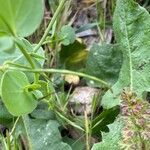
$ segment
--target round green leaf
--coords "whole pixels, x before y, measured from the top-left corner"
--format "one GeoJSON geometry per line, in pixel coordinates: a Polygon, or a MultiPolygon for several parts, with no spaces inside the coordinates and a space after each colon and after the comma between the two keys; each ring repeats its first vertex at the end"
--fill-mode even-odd
{"type": "Polygon", "coordinates": [[[31,35],[37,28],[40,24],[42,20],[43,16],[44,9],[44,5],[43,0],[0,0],[0,32],[9,34],[14,35],[18,35],[24,37],[31,35]]]}
{"type": "Polygon", "coordinates": [[[36,107],[37,106],[37,102],[35,96],[32,94],[34,93],[29,92],[26,90],[25,89],[26,86],[30,84],[29,83],[28,80],[26,76],[23,72],[17,71],[6,71],[3,75],[1,81],[1,92],[2,100],[9,112],[15,116],[19,116],[25,114],[31,113],[36,107]]]}
{"type": "Polygon", "coordinates": [[[61,30],[60,35],[59,35],[62,40],[62,42],[61,40],[62,44],[67,46],[68,45],[74,43],[75,39],[76,39],[76,37],[74,29],[70,26],[68,25],[64,25],[66,26],[63,26],[61,30]]]}

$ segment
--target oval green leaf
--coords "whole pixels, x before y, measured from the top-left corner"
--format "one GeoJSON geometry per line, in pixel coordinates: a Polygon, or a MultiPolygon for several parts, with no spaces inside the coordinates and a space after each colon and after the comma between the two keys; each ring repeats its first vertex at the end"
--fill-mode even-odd
{"type": "Polygon", "coordinates": [[[8,110],[12,115],[17,116],[18,116],[30,113],[36,108],[37,104],[36,98],[35,97],[32,92],[28,92],[23,88],[29,84],[28,80],[26,76],[23,72],[17,71],[6,71],[3,75],[1,81],[1,92],[2,100],[8,110]]]}
{"type": "Polygon", "coordinates": [[[42,21],[44,9],[44,5],[43,0],[4,0],[0,0],[0,31],[1,33],[5,33],[13,35],[18,35],[24,37],[31,35],[38,27],[42,21]]]}

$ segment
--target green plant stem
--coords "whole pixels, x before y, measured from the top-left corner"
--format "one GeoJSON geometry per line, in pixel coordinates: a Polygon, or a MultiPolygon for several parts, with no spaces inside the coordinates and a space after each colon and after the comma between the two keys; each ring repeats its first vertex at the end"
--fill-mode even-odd
{"type": "Polygon", "coordinates": [[[20,45],[17,41],[17,45],[24,56],[31,66],[33,70],[34,68],[35,70],[35,66],[30,56],[27,52],[22,46],[23,45],[20,45]]]}
{"type": "Polygon", "coordinates": [[[68,93],[65,99],[66,102],[63,107],[62,111],[64,112],[67,107],[69,101],[69,97],[71,93],[72,88],[72,84],[69,89],[68,93]]]}
{"type": "Polygon", "coordinates": [[[61,0],[61,1],[58,7],[51,20],[46,30],[45,31],[44,35],[43,36],[40,41],[34,49],[34,53],[35,51],[36,53],[41,46],[45,40],[49,32],[56,20],[61,11],[62,11],[63,7],[67,1],[68,0],[61,0]]]}
{"type": "Polygon", "coordinates": [[[105,20],[104,16],[104,12],[102,11],[104,11],[102,7],[103,6],[98,6],[99,3],[98,0],[96,0],[96,4],[97,16],[97,27],[99,34],[99,35],[101,39],[101,43],[103,43],[105,39],[104,38],[103,32],[104,26],[104,20],[105,20]]]}
{"type": "Polygon", "coordinates": [[[86,143],[86,150],[90,150],[90,145],[89,132],[89,121],[88,120],[86,108],[85,109],[84,113],[85,123],[85,129],[86,143]]]}
{"type": "Polygon", "coordinates": [[[71,146],[73,146],[85,136],[85,133],[77,139],[71,146]]]}
{"type": "Polygon", "coordinates": [[[56,114],[64,120],[69,124],[78,129],[82,131],[84,131],[84,129],[76,124],[77,123],[73,122],[60,113],[57,111],[56,110],[56,114]]]}
{"type": "Polygon", "coordinates": [[[6,141],[4,137],[2,137],[2,141],[5,148],[5,150],[9,150],[9,146],[8,148],[6,141]]]}
{"type": "MultiPolygon", "coordinates": [[[[35,69],[35,64],[33,62],[31,57],[28,53],[22,46],[23,45],[20,45],[17,41],[16,39],[16,41],[17,45],[24,56],[29,63],[32,69],[35,69]]],[[[36,72],[34,75],[34,82],[37,83],[39,79],[39,76],[36,72]]]]}
{"type": "Polygon", "coordinates": [[[10,137],[11,136],[15,129],[18,122],[20,118],[21,117],[17,117],[17,119],[16,120],[10,133],[10,137]]]}
{"type": "Polygon", "coordinates": [[[111,89],[110,85],[106,82],[100,79],[93,76],[90,76],[90,75],[79,72],[70,71],[68,70],[54,69],[28,69],[18,68],[12,67],[8,67],[8,69],[15,70],[17,70],[25,72],[40,73],[46,72],[49,73],[54,73],[67,74],[71,74],[87,78],[88,79],[92,80],[104,85],[110,89],[111,91],[111,89]]]}
{"type": "Polygon", "coordinates": [[[11,141],[9,133],[9,131],[6,131],[6,141],[8,142],[6,142],[8,149],[8,150],[12,150],[11,141]]]}
{"type": "Polygon", "coordinates": [[[12,65],[12,66],[20,68],[31,69],[31,67],[26,66],[15,63],[14,63],[10,61],[9,61],[4,64],[8,65],[6,64],[11,65],[12,65]]]}

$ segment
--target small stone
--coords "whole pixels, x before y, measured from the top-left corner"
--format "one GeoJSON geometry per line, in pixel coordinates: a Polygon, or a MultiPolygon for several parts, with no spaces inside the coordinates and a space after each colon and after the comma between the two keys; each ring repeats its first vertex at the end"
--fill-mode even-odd
{"type": "Polygon", "coordinates": [[[99,94],[100,90],[98,90],[98,89],[86,86],[84,87],[79,87],[75,88],[74,92],[72,94],[69,99],[69,104],[74,111],[75,113],[83,115],[84,113],[85,108],[86,110],[86,111],[88,115],[91,114],[92,110],[91,111],[92,107],[92,102],[95,95],[96,98],[99,94]]]}

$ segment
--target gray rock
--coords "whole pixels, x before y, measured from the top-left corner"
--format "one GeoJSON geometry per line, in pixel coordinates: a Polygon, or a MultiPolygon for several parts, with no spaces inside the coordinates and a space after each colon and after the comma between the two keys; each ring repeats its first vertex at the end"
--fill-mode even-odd
{"type": "Polygon", "coordinates": [[[79,87],[75,88],[75,89],[69,99],[69,105],[75,114],[83,115],[85,110],[86,110],[87,114],[90,115],[92,111],[92,104],[93,98],[98,96],[100,91],[99,89],[94,88],[86,86],[84,87],[79,87]]]}

